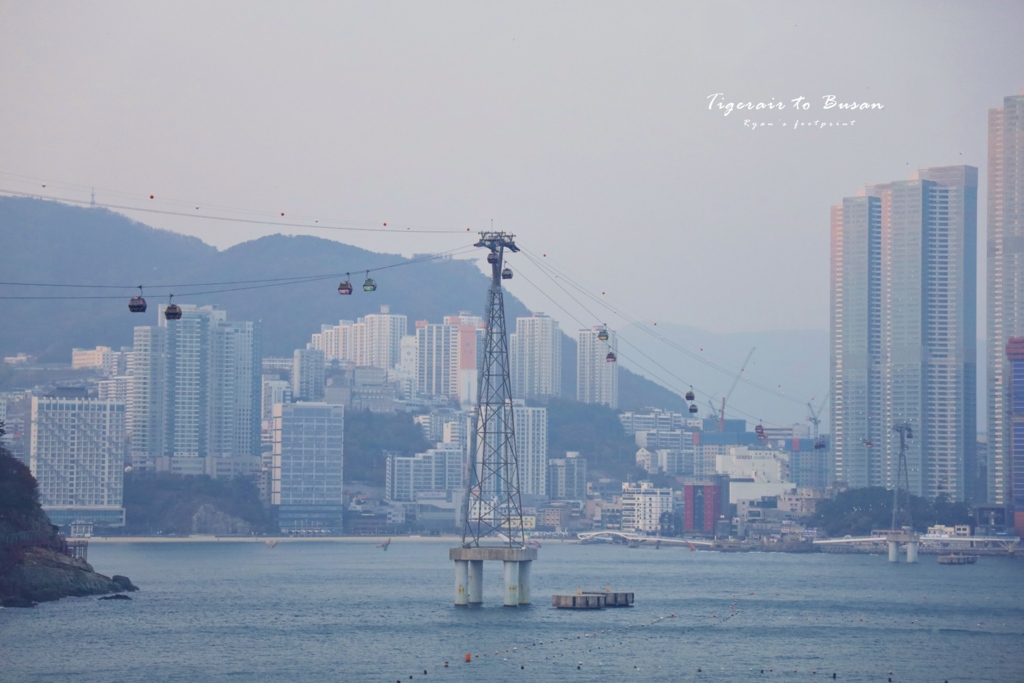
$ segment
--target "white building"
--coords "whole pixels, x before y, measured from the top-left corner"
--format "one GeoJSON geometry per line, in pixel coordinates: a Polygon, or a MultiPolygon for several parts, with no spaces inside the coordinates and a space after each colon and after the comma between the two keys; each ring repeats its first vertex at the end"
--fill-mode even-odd
{"type": "Polygon", "coordinates": [[[584,403],[604,404],[614,409],[618,404],[618,386],[617,337],[616,333],[600,326],[596,326],[588,330],[578,330],[577,363],[577,401],[584,403]],[[608,336],[608,340],[600,340],[599,335],[606,332],[608,336]],[[612,361],[608,361],[609,354],[613,354],[612,361]]]}
{"type": "Polygon", "coordinates": [[[462,448],[455,444],[438,443],[436,448],[410,456],[402,456],[391,454],[387,456],[385,492],[388,500],[403,502],[416,502],[419,493],[433,492],[462,491],[465,487],[466,465],[462,448]]]}
{"type": "Polygon", "coordinates": [[[781,483],[789,481],[789,459],[787,451],[765,450],[756,450],[743,446],[731,446],[726,454],[717,454],[716,459],[716,473],[728,476],[732,479],[748,479],[758,483],[781,483]]]}
{"type": "Polygon", "coordinates": [[[509,344],[512,392],[513,398],[530,399],[542,399],[561,396],[561,373],[562,335],[557,321],[537,311],[532,317],[521,317],[516,319],[516,332],[509,336],[509,344]]]}
{"type": "Polygon", "coordinates": [[[659,489],[649,482],[623,482],[622,487],[622,531],[629,533],[635,533],[645,535],[659,535],[661,531],[661,515],[666,512],[672,513],[674,509],[674,503],[671,489],[659,489]]]}
{"type": "Polygon", "coordinates": [[[344,430],[344,406],[315,402],[300,402],[288,404],[276,404],[273,409],[274,430],[271,475],[271,504],[277,506],[278,522],[282,530],[288,532],[306,532],[337,533],[342,530],[343,502],[344,430]]]}
{"type": "Polygon", "coordinates": [[[98,368],[107,376],[124,375],[127,370],[128,360],[131,350],[130,348],[123,348],[119,351],[115,351],[108,347],[99,346],[94,349],[84,349],[74,348],[72,352],[72,365],[73,369],[88,368],[98,368]]]}
{"type": "Polygon", "coordinates": [[[123,403],[90,399],[82,397],[61,397],[56,397],[32,397],[30,450],[30,468],[38,484],[41,504],[53,523],[61,526],[76,521],[86,521],[101,525],[120,526],[124,525],[123,482],[125,455],[125,407],[123,403]]]}
{"type": "Polygon", "coordinates": [[[527,407],[524,400],[517,399],[513,401],[513,412],[516,437],[516,451],[519,468],[521,494],[528,495],[546,496],[548,470],[547,433],[547,409],[543,407],[527,407]]]}
{"type": "Polygon", "coordinates": [[[650,412],[641,413],[629,412],[620,413],[619,418],[627,435],[633,435],[640,431],[672,431],[676,430],[697,431],[702,429],[703,423],[702,419],[693,419],[686,414],[649,408],[650,412]]]}

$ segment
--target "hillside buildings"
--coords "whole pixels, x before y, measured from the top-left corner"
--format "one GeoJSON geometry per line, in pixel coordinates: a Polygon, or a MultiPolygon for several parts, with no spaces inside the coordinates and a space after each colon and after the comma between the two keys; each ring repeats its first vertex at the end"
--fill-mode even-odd
{"type": "Polygon", "coordinates": [[[930,497],[945,494],[960,501],[970,496],[975,487],[976,273],[977,168],[967,166],[921,168],[907,180],[868,186],[858,196],[845,198],[842,205],[832,207],[832,282],[831,329],[832,417],[835,479],[853,487],[892,486],[900,440],[890,427],[897,422],[910,422],[915,434],[907,454],[912,494],[930,497]]]}
{"type": "Polygon", "coordinates": [[[52,396],[33,397],[31,408],[30,469],[38,484],[41,504],[52,522],[60,526],[79,521],[108,526],[123,526],[125,519],[123,504],[123,481],[126,438],[125,423],[125,405],[119,402],[88,399],[85,389],[56,390],[52,396]]]}
{"type": "Polygon", "coordinates": [[[438,443],[437,448],[410,456],[387,454],[386,469],[385,499],[390,501],[415,503],[421,494],[441,492],[453,492],[460,493],[464,491],[467,465],[462,448],[457,444],[438,443]]]}
{"type": "Polygon", "coordinates": [[[231,476],[258,468],[262,387],[261,364],[261,332],[259,323],[228,321],[226,312],[214,306],[200,307],[184,304],[180,320],[166,320],[161,306],[158,326],[136,327],[132,354],[128,409],[130,433],[130,461],[133,467],[145,470],[167,470],[184,474],[209,474],[213,476],[231,476]]]}
{"type": "Polygon", "coordinates": [[[536,312],[530,317],[521,317],[516,319],[516,332],[509,335],[509,343],[512,389],[513,398],[543,400],[561,396],[561,376],[562,334],[557,321],[540,312],[536,312]]]}
{"type": "Polygon", "coordinates": [[[126,374],[128,367],[128,360],[132,349],[129,347],[123,348],[119,351],[114,351],[109,347],[98,346],[94,349],[85,349],[73,348],[72,353],[72,368],[76,369],[89,368],[95,368],[101,370],[103,374],[111,377],[126,374]]]}
{"type": "Polygon", "coordinates": [[[615,410],[618,405],[618,366],[614,355],[609,361],[609,353],[617,355],[617,337],[616,333],[601,326],[596,326],[587,330],[579,330],[577,341],[577,401],[584,403],[604,404],[615,410]],[[607,334],[608,339],[604,340],[600,339],[601,334],[607,334]]]}
{"type": "Polygon", "coordinates": [[[342,360],[351,361],[360,366],[374,366],[388,371],[400,363],[400,342],[407,334],[408,323],[406,315],[392,314],[389,306],[383,305],[379,314],[372,314],[359,319],[355,322],[343,320],[336,326],[323,325],[320,333],[313,334],[310,347],[324,352],[325,360],[342,360]]]}
{"type": "Polygon", "coordinates": [[[1004,97],[1003,106],[989,110],[988,125],[987,262],[987,388],[988,435],[987,501],[996,505],[1008,505],[1010,501],[1010,476],[1013,456],[1010,451],[1009,417],[1011,410],[1009,364],[1005,351],[1011,338],[1024,336],[1024,250],[1021,246],[1024,239],[1024,89],[1019,95],[1004,97]]]}
{"type": "Polygon", "coordinates": [[[273,450],[271,472],[271,503],[274,507],[281,530],[287,533],[340,533],[343,527],[344,407],[320,402],[299,402],[288,404],[276,404],[273,409],[273,450]]]}

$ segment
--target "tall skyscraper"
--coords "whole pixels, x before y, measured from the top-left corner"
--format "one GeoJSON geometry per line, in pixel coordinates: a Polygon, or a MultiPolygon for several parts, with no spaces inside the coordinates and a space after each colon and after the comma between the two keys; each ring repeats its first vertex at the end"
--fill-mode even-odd
{"type": "Polygon", "coordinates": [[[271,474],[272,480],[271,504],[276,507],[279,526],[284,532],[311,531],[336,534],[342,530],[343,514],[344,418],[344,406],[313,402],[274,405],[274,430],[271,474]]]}
{"type": "Polygon", "coordinates": [[[608,359],[609,353],[617,355],[617,333],[600,326],[596,326],[588,330],[579,330],[578,335],[577,362],[577,401],[584,403],[604,404],[614,409],[618,407],[618,361],[608,359]],[[600,339],[601,333],[607,333],[608,339],[604,340],[600,339]]]}
{"type": "Polygon", "coordinates": [[[921,168],[907,180],[868,186],[856,197],[845,198],[842,206],[832,206],[832,292],[831,313],[834,476],[852,487],[891,486],[900,442],[892,427],[895,423],[910,422],[915,435],[907,452],[911,493],[931,497],[943,494],[962,501],[974,491],[976,414],[976,262],[977,168],[967,166],[921,168]]]}
{"type": "Polygon", "coordinates": [[[57,389],[54,396],[32,398],[30,468],[38,483],[41,504],[53,523],[62,526],[79,520],[109,526],[123,526],[125,521],[123,502],[123,480],[125,457],[125,405],[121,403],[87,398],[84,390],[70,391],[57,389]]]}
{"type": "Polygon", "coordinates": [[[1003,106],[989,110],[988,152],[987,233],[987,382],[988,441],[987,490],[988,502],[998,505],[1009,505],[1009,487],[1010,463],[1008,423],[1010,410],[1008,366],[1004,351],[1010,338],[1024,336],[1024,213],[1024,89],[1019,96],[1005,96],[1003,106]]]}
{"type": "Polygon", "coordinates": [[[259,464],[261,379],[262,369],[261,329],[259,323],[227,321],[225,311],[214,307],[183,304],[181,320],[167,320],[160,306],[158,327],[135,327],[129,387],[129,416],[132,465],[140,469],[168,470],[179,473],[225,476],[247,472],[259,464]]]}
{"type": "Polygon", "coordinates": [[[516,318],[516,333],[509,335],[512,394],[514,398],[546,400],[551,397],[561,397],[561,347],[562,335],[557,322],[543,313],[537,312],[531,317],[516,318]]]}
{"type": "Polygon", "coordinates": [[[457,399],[459,390],[458,325],[440,324],[431,324],[426,321],[416,321],[417,353],[417,392],[424,396],[446,396],[457,399]]]}

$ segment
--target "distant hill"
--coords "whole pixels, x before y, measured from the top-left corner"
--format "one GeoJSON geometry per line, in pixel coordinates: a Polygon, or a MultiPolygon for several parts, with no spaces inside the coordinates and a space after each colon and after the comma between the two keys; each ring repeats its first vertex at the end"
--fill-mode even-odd
{"type": "MultiPolygon", "coordinates": [[[[408,316],[410,321],[425,319],[436,322],[463,309],[481,315],[489,280],[471,260],[436,260],[371,273],[378,285],[376,293],[363,293],[359,286],[366,270],[406,261],[400,255],[376,253],[331,240],[308,236],[274,235],[242,243],[220,251],[198,239],[150,227],[105,209],[73,207],[50,201],[0,197],[0,272],[2,281],[60,284],[120,285],[228,282],[350,272],[357,291],[348,298],[336,294],[338,277],[302,284],[202,295],[188,293],[232,286],[173,287],[176,303],[219,304],[232,319],[263,321],[265,356],[285,356],[304,346],[320,326],[379,312],[381,304],[408,316]]],[[[0,284],[0,295],[57,296],[117,296],[113,299],[49,300],[0,300],[0,356],[24,352],[38,356],[42,362],[69,363],[72,347],[131,346],[134,326],[157,324],[157,305],[166,301],[167,287],[145,294],[151,309],[142,315],[130,314],[126,309],[131,290],[21,287],[0,284]]],[[[653,405],[678,408],[679,397],[620,367],[623,408],[653,405]]],[[[566,337],[563,346],[563,397],[575,398],[576,341],[566,337]]],[[[505,298],[509,329],[515,330],[515,317],[531,315],[526,306],[508,292],[505,298]]]]}

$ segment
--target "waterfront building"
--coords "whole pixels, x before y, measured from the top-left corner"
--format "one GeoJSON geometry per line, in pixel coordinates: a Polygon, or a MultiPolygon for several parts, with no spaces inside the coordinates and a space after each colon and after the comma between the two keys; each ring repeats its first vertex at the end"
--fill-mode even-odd
{"type": "Polygon", "coordinates": [[[1009,469],[1010,491],[1009,502],[1013,519],[1007,519],[1007,526],[1011,525],[1024,537],[1024,338],[1014,337],[1008,340],[1006,350],[1008,369],[1006,373],[1008,402],[1007,407],[1009,412],[1007,430],[1009,438],[1009,469]]]}
{"type": "Polygon", "coordinates": [[[577,349],[577,402],[603,404],[615,409],[618,405],[618,374],[617,351],[617,333],[602,326],[596,326],[589,329],[578,330],[577,349]],[[607,332],[608,340],[602,340],[598,336],[607,332]],[[609,354],[613,354],[611,363],[608,359],[609,354]]]}
{"type": "Polygon", "coordinates": [[[343,527],[344,407],[320,402],[299,402],[287,404],[275,404],[273,410],[273,457],[271,471],[271,502],[274,507],[281,530],[286,533],[340,533],[343,527]]]}
{"type": "Polygon", "coordinates": [[[549,459],[547,468],[546,495],[550,500],[573,501],[585,501],[587,492],[587,459],[579,457],[579,452],[567,452],[564,458],[555,458],[549,459]]]}
{"type": "Polygon", "coordinates": [[[325,356],[323,350],[312,348],[294,350],[293,358],[292,383],[293,396],[295,401],[317,402],[322,400],[324,396],[325,378],[325,356]]]}
{"type": "Polygon", "coordinates": [[[907,180],[868,186],[857,196],[844,198],[842,206],[832,206],[832,297],[831,306],[833,465],[835,479],[852,487],[893,486],[900,438],[891,428],[894,423],[908,422],[915,432],[907,453],[911,493],[931,498],[942,493],[961,501],[973,491],[976,385],[976,260],[977,168],[967,166],[921,168],[907,180]]]}
{"type": "Polygon", "coordinates": [[[1010,473],[1013,466],[1010,445],[1009,421],[1011,413],[1009,365],[1005,350],[1011,338],[1024,338],[1024,250],[1021,246],[1024,242],[1024,89],[1018,95],[1005,97],[1002,106],[988,111],[987,260],[987,409],[988,416],[987,499],[993,505],[1010,505],[1010,473]]]}
{"type": "Polygon", "coordinates": [[[716,522],[721,514],[722,506],[722,486],[715,484],[685,484],[684,489],[684,531],[707,533],[714,533],[716,522]]]}
{"type": "Polygon", "coordinates": [[[561,375],[562,335],[558,322],[541,312],[536,312],[530,317],[519,317],[516,321],[516,332],[509,336],[509,352],[513,398],[543,400],[561,396],[561,375]]]}
{"type": "Polygon", "coordinates": [[[657,536],[662,532],[663,513],[673,513],[674,503],[671,488],[657,489],[651,482],[623,482],[622,487],[622,495],[621,499],[622,509],[621,527],[623,532],[657,536]]]}
{"type": "Polygon", "coordinates": [[[125,463],[125,405],[119,402],[88,399],[85,390],[58,390],[51,396],[33,397],[31,411],[30,469],[38,484],[40,503],[52,522],[60,526],[79,521],[108,526],[123,526],[125,519],[123,504],[123,479],[125,463]]]}

